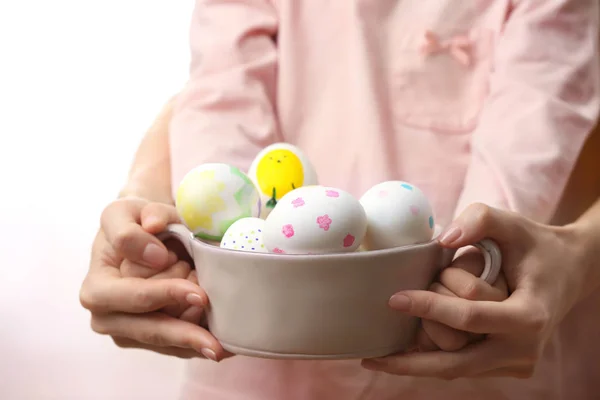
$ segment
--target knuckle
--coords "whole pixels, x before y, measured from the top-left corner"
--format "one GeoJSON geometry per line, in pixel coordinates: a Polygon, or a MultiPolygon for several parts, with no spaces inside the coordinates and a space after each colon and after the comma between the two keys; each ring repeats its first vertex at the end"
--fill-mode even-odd
{"type": "Polygon", "coordinates": [[[101,308],[98,301],[98,297],[95,290],[91,286],[86,279],[80,289],[79,294],[79,300],[82,307],[92,312],[99,310],[101,308]]]}
{"type": "Polygon", "coordinates": [[[93,315],[92,316],[90,323],[91,328],[94,332],[102,335],[106,335],[110,334],[110,331],[108,327],[101,318],[93,315]]]}
{"type": "Polygon", "coordinates": [[[184,334],[179,337],[179,340],[178,347],[180,347],[192,349],[196,346],[194,346],[195,341],[192,335],[190,334],[184,334]]]}
{"type": "Polygon", "coordinates": [[[142,208],[141,213],[142,218],[145,218],[151,215],[156,216],[164,216],[166,212],[166,210],[165,209],[161,207],[161,204],[152,202],[147,204],[142,208]]]}
{"type": "MultiPolygon", "coordinates": [[[[422,302],[420,302],[420,307],[419,314],[425,317],[431,316],[433,312],[435,305],[435,301],[433,297],[431,296],[426,296],[422,302]]],[[[414,307],[414,302],[412,302],[412,303],[414,307]]]]}
{"type": "Polygon", "coordinates": [[[112,245],[117,251],[121,252],[127,249],[135,242],[136,236],[137,231],[135,225],[128,225],[128,226],[121,228],[116,235],[113,241],[112,245]]]}
{"type": "Polygon", "coordinates": [[[526,313],[525,324],[526,331],[536,334],[542,334],[546,329],[551,319],[551,313],[542,305],[529,308],[531,309],[526,313]]]}
{"type": "Polygon", "coordinates": [[[80,303],[85,309],[90,310],[93,308],[94,304],[94,299],[87,285],[84,283],[81,288],[79,292],[79,299],[80,303]]]}
{"type": "Polygon", "coordinates": [[[456,332],[456,334],[449,336],[442,341],[440,341],[439,347],[444,351],[452,352],[457,351],[463,348],[468,342],[468,338],[467,334],[459,333],[461,332],[456,332]]]}
{"type": "Polygon", "coordinates": [[[475,203],[469,206],[469,213],[473,216],[474,220],[480,224],[485,225],[489,221],[491,217],[492,211],[490,207],[482,203],[475,203]]]}
{"type": "Polygon", "coordinates": [[[475,279],[469,279],[462,284],[458,289],[458,296],[464,299],[471,300],[478,300],[481,296],[482,289],[481,285],[479,281],[475,279]]]}
{"type": "Polygon", "coordinates": [[[115,336],[111,336],[111,338],[114,344],[118,347],[123,349],[130,348],[132,347],[131,342],[131,341],[121,337],[115,336]]]}
{"type": "Polygon", "coordinates": [[[136,290],[132,297],[133,299],[133,305],[138,308],[142,309],[147,310],[151,309],[154,303],[153,298],[149,292],[141,288],[136,290]]]}
{"type": "Polygon", "coordinates": [[[158,332],[152,331],[147,331],[140,334],[140,342],[147,344],[156,346],[160,347],[164,347],[168,344],[167,343],[166,339],[158,332]]]}
{"type": "Polygon", "coordinates": [[[109,205],[104,208],[102,212],[100,218],[102,226],[103,225],[107,222],[106,221],[110,220],[111,214],[113,210],[116,206],[119,200],[118,200],[111,202],[109,205]]]}
{"type": "Polygon", "coordinates": [[[440,373],[440,378],[443,380],[447,381],[451,381],[455,380],[459,378],[460,374],[459,375],[455,369],[448,369],[450,370],[445,370],[440,373]]]}
{"type": "Polygon", "coordinates": [[[463,327],[464,330],[470,330],[476,324],[477,316],[473,308],[469,307],[462,307],[458,315],[458,320],[459,325],[463,327]]]}
{"type": "Polygon", "coordinates": [[[117,199],[113,201],[104,208],[101,214],[101,221],[102,225],[103,225],[112,219],[112,214],[115,209],[119,209],[120,208],[125,207],[130,200],[129,199],[121,198],[122,199],[117,199]]]}

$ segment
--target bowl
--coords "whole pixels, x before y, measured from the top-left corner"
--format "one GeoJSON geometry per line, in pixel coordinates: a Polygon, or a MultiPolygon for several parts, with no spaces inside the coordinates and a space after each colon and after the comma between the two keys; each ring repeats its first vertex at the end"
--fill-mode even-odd
{"type": "MultiPolygon", "coordinates": [[[[404,290],[426,290],[434,280],[441,269],[449,265],[456,251],[444,248],[435,240],[421,244],[375,251],[314,255],[299,255],[255,253],[224,249],[199,240],[182,224],[170,225],[159,237],[163,240],[174,238],[181,241],[194,261],[200,285],[208,295],[210,304],[207,310],[208,328],[227,351],[241,355],[277,359],[347,359],[380,357],[406,350],[413,342],[419,320],[391,309],[387,303],[394,293],[404,290]]],[[[494,242],[487,239],[474,245],[481,249],[486,259],[486,266],[482,278],[491,283],[496,279],[501,263],[500,251],[494,242]]]]}

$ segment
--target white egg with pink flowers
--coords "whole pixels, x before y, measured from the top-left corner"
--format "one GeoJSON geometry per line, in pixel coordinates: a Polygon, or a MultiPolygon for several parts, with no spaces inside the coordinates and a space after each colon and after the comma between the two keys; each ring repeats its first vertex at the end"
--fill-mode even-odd
{"type": "Polygon", "coordinates": [[[368,224],[367,232],[361,246],[366,250],[379,250],[423,243],[431,240],[434,234],[435,224],[432,207],[426,195],[415,185],[402,181],[387,181],[375,185],[365,192],[361,198],[360,202],[366,213],[368,224]]]}
{"type": "Polygon", "coordinates": [[[263,234],[264,243],[269,252],[284,254],[319,254],[353,252],[360,246],[367,229],[367,218],[364,210],[359,201],[350,194],[337,188],[318,186],[307,186],[293,190],[282,197],[266,219],[263,234]]]}

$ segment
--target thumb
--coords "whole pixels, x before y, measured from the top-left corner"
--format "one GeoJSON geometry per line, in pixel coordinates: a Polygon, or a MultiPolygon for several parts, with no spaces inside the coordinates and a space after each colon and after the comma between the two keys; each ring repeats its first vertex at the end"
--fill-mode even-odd
{"type": "Polygon", "coordinates": [[[155,234],[162,232],[166,228],[168,224],[179,223],[180,219],[174,206],[168,204],[158,203],[149,203],[142,209],[140,214],[141,224],[144,229],[145,230],[150,233],[155,234]]]}
{"type": "Polygon", "coordinates": [[[527,232],[526,226],[528,222],[526,218],[514,213],[498,209],[479,203],[474,203],[465,209],[439,236],[439,241],[442,246],[452,248],[458,248],[474,244],[486,238],[492,239],[500,245],[505,245],[523,239],[523,235],[527,232]]]}

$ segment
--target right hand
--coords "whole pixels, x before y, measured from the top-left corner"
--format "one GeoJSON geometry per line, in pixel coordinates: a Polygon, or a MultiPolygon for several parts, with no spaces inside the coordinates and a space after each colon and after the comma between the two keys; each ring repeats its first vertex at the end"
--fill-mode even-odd
{"type": "Polygon", "coordinates": [[[197,283],[194,273],[186,261],[177,261],[177,256],[154,236],[164,230],[168,224],[180,221],[173,206],[160,203],[151,203],[141,198],[125,198],[114,201],[103,211],[100,229],[93,244],[90,267],[80,291],[80,303],[91,312],[91,326],[95,332],[111,336],[119,347],[146,349],[183,358],[204,357],[218,361],[228,356],[218,341],[205,329],[198,324],[202,311],[208,304],[207,296],[197,283]]]}

